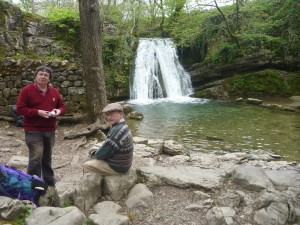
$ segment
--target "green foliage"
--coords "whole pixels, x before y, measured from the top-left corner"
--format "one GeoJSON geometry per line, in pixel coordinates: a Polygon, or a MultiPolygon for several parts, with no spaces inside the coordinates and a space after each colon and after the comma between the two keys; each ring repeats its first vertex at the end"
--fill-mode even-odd
{"type": "Polygon", "coordinates": [[[217,64],[218,63],[224,63],[224,64],[233,62],[237,57],[238,55],[238,49],[236,45],[237,44],[232,44],[226,43],[216,49],[217,51],[210,57],[210,61],[217,64]]]}
{"type": "Polygon", "coordinates": [[[13,221],[15,222],[19,225],[24,225],[25,223],[26,216],[27,217],[32,213],[32,209],[29,206],[23,205],[22,208],[24,212],[15,220],[13,221]]]}
{"type": "Polygon", "coordinates": [[[291,95],[300,95],[300,72],[297,73],[293,74],[292,74],[287,78],[287,82],[293,91],[293,94],[291,95]]]}
{"type": "Polygon", "coordinates": [[[87,219],[86,222],[87,225],[94,225],[93,221],[91,219],[87,219]]]}
{"type": "Polygon", "coordinates": [[[106,86],[109,93],[115,93],[115,90],[121,87],[125,88],[125,89],[129,90],[129,83],[128,76],[130,73],[130,69],[132,64],[133,56],[133,50],[131,45],[134,40],[132,37],[125,35],[120,35],[112,36],[104,34],[102,40],[103,63],[104,67],[105,77],[106,86]]]}
{"type": "Polygon", "coordinates": [[[70,9],[54,7],[49,7],[47,10],[47,14],[46,19],[47,17],[48,21],[56,25],[57,31],[56,36],[57,40],[61,41],[61,43],[63,43],[72,47],[76,50],[79,50],[80,44],[80,22],[79,11],[74,9],[70,9]]]}
{"type": "Polygon", "coordinates": [[[201,23],[205,18],[206,17],[202,15],[197,13],[192,12],[190,13],[181,13],[179,17],[178,18],[179,22],[174,23],[173,22],[171,26],[170,23],[165,26],[165,28],[173,38],[176,41],[177,45],[184,46],[190,46],[194,44],[199,35],[199,28],[201,24],[201,23]]]}
{"type": "MultiPolygon", "coordinates": [[[[250,73],[244,74],[246,75],[231,78],[228,82],[229,84],[231,94],[237,96],[250,96],[263,94],[270,95],[274,95],[289,96],[296,92],[295,86],[285,78],[290,76],[280,71],[272,70],[265,70],[258,72],[250,73]]],[[[292,81],[294,79],[298,80],[297,82],[299,83],[300,78],[296,79],[293,75],[292,81]]]]}
{"type": "Polygon", "coordinates": [[[31,12],[32,14],[33,10],[32,5],[32,0],[20,0],[20,7],[27,12],[31,12]]]}
{"type": "MultiPolygon", "coordinates": [[[[187,13],[182,13],[176,17],[176,21],[167,21],[165,27],[169,35],[175,39],[177,44],[198,50],[202,60],[214,63],[226,63],[231,62],[238,57],[247,56],[250,54],[259,53],[268,57],[285,57],[289,56],[296,57],[300,57],[300,19],[299,15],[300,11],[298,1],[292,0],[288,0],[284,1],[280,0],[255,0],[251,1],[245,1],[239,5],[239,15],[236,14],[236,8],[235,4],[220,8],[226,19],[214,8],[207,10],[202,10],[198,9],[187,13]],[[229,54],[229,56],[224,55],[229,54]]],[[[171,16],[168,20],[172,20],[171,16]]]]}
{"type": "Polygon", "coordinates": [[[47,9],[47,13],[46,18],[50,21],[54,22],[69,21],[72,23],[74,21],[80,22],[79,21],[79,12],[78,10],[62,8],[54,7],[50,7],[47,9]]]}
{"type": "Polygon", "coordinates": [[[258,0],[248,2],[243,9],[242,14],[243,21],[242,22],[242,31],[239,37],[243,53],[245,55],[262,50],[267,50],[273,56],[288,56],[286,55],[298,56],[300,47],[299,40],[299,21],[297,26],[295,21],[299,20],[299,9],[295,0],[283,1],[277,0],[273,1],[267,0],[256,1],[258,0]]]}
{"type": "Polygon", "coordinates": [[[137,219],[137,217],[136,213],[132,212],[128,212],[127,214],[127,218],[128,217],[130,221],[133,221],[137,219]]]}
{"type": "Polygon", "coordinates": [[[243,46],[242,50],[244,55],[246,55],[258,52],[263,52],[263,50],[268,50],[270,56],[279,56],[283,53],[285,44],[284,40],[278,37],[275,37],[263,34],[259,34],[253,33],[255,34],[250,34],[244,33],[239,36],[239,38],[241,46],[243,46]]]}
{"type": "MultiPolygon", "coordinates": [[[[300,34],[299,1],[291,0],[261,0],[243,1],[239,6],[239,14],[236,13],[236,4],[220,7],[225,17],[215,8],[208,10],[196,8],[186,12],[183,4],[186,0],[164,0],[164,6],[160,7],[160,1],[151,1],[156,3],[144,4],[144,1],[129,0],[122,1],[115,5],[106,1],[101,1],[101,18],[104,26],[103,39],[103,61],[107,90],[112,93],[115,89],[120,87],[128,89],[128,77],[131,67],[135,49],[135,37],[154,37],[161,36],[173,38],[178,46],[183,46],[197,51],[202,61],[214,64],[223,63],[230,63],[240,57],[257,54],[269,59],[282,57],[286,58],[295,57],[300,57],[300,34]]],[[[67,8],[59,7],[46,8],[46,16],[50,23],[55,25],[55,35],[57,42],[65,47],[63,51],[43,57],[49,60],[56,58],[63,59],[69,59],[76,53],[80,52],[80,22],[78,9],[71,7],[67,8]]],[[[252,83],[248,80],[235,80],[233,91],[239,91],[239,86],[260,87],[260,83],[252,83]]],[[[26,53],[31,58],[39,58],[34,51],[21,54],[12,53],[18,59],[26,58],[26,53]]],[[[0,2],[0,24],[4,23],[6,3],[0,2]]],[[[29,14],[23,14],[26,20],[33,21],[29,14]]],[[[295,89],[293,84],[288,83],[290,88],[295,89]]],[[[288,93],[289,88],[285,87],[284,93],[288,93]]],[[[39,1],[45,3],[50,1],[39,1]]],[[[280,80],[273,78],[279,82],[280,80]]]]}
{"type": "Polygon", "coordinates": [[[64,208],[71,207],[73,205],[69,202],[64,202],[62,207],[64,208]]]}

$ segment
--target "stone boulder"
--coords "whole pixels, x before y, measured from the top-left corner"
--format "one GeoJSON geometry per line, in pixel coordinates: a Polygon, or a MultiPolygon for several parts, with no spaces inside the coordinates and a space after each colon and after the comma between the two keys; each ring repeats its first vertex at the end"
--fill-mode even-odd
{"type": "Polygon", "coordinates": [[[164,142],[163,151],[164,154],[175,156],[173,155],[185,155],[189,156],[190,154],[188,149],[183,145],[175,141],[171,140],[168,140],[164,142]]]}
{"type": "Polygon", "coordinates": [[[207,220],[209,225],[238,225],[241,224],[237,221],[236,216],[236,211],[229,207],[215,207],[213,208],[207,212],[206,217],[207,220]]]}
{"type": "Polygon", "coordinates": [[[73,205],[84,211],[89,209],[97,202],[98,198],[102,196],[102,183],[103,177],[96,173],[87,173],[83,174],[76,174],[70,177],[64,177],[61,181],[57,182],[56,187],[56,195],[55,206],[63,207],[65,205],[73,205]]]}
{"type": "Polygon", "coordinates": [[[148,188],[146,185],[140,183],[134,186],[129,193],[128,198],[126,202],[126,205],[130,208],[144,207],[147,208],[152,207],[154,204],[154,197],[152,193],[148,188]]]}
{"type": "Polygon", "coordinates": [[[1,196],[0,197],[0,219],[9,220],[14,220],[17,218],[18,218],[25,212],[24,205],[21,200],[16,199],[12,199],[7,197],[1,196]]]}
{"type": "Polygon", "coordinates": [[[133,111],[134,112],[130,112],[128,115],[128,118],[136,120],[142,120],[144,118],[143,114],[139,112],[133,111]]]}
{"type": "Polygon", "coordinates": [[[119,200],[123,197],[128,194],[128,193],[131,189],[137,182],[137,177],[135,169],[131,168],[127,173],[122,175],[116,176],[105,176],[103,180],[103,194],[105,198],[115,200],[119,200]]]}
{"type": "Polygon", "coordinates": [[[86,218],[84,214],[76,207],[75,206],[71,206],[71,207],[62,208],[54,207],[40,207],[34,210],[33,210],[32,214],[25,219],[25,224],[28,225],[82,225],[86,225],[86,218]]]}
{"type": "Polygon", "coordinates": [[[175,186],[181,188],[196,188],[208,191],[211,191],[215,189],[220,189],[224,181],[226,174],[224,170],[220,169],[203,169],[198,167],[190,166],[172,166],[168,167],[158,166],[152,166],[148,167],[141,167],[138,171],[139,174],[144,181],[147,186],[152,187],[154,186],[169,185],[175,186]]]}
{"type": "Polygon", "coordinates": [[[272,183],[267,176],[263,170],[257,167],[247,166],[239,166],[233,171],[232,176],[233,182],[246,188],[249,190],[258,191],[260,191],[267,188],[274,189],[274,187],[272,183]]]}
{"type": "Polygon", "coordinates": [[[94,208],[96,214],[92,214],[88,217],[93,221],[93,224],[98,225],[125,225],[129,224],[129,218],[126,216],[118,214],[121,209],[121,206],[113,202],[109,201],[103,201],[105,202],[98,203],[94,208]]]}
{"type": "Polygon", "coordinates": [[[288,221],[289,215],[293,215],[291,211],[293,208],[288,202],[284,195],[277,191],[273,190],[263,190],[260,194],[259,196],[253,204],[253,207],[257,210],[255,213],[254,218],[255,222],[256,222],[261,225],[285,225],[288,221]]]}

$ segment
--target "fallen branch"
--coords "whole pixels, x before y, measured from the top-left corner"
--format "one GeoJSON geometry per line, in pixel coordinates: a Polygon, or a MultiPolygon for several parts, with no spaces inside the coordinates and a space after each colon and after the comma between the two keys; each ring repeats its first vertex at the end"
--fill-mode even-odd
{"type": "Polygon", "coordinates": [[[55,169],[56,169],[64,167],[68,165],[69,163],[70,165],[70,161],[68,162],[67,162],[63,164],[58,165],[52,168],[55,169]]]}
{"type": "Polygon", "coordinates": [[[73,144],[72,147],[71,151],[72,153],[78,150],[78,148],[82,146],[87,143],[87,141],[86,137],[82,137],[81,139],[73,144]]]}
{"type": "Polygon", "coordinates": [[[87,137],[92,135],[98,131],[99,130],[103,131],[108,130],[110,126],[107,124],[101,124],[101,123],[97,121],[81,131],[76,132],[72,132],[72,131],[65,134],[64,135],[63,139],[73,139],[78,137],[85,136],[87,137]]]}
{"type": "Polygon", "coordinates": [[[0,120],[3,120],[9,122],[15,122],[15,119],[13,117],[5,116],[0,116],[0,120]]]}
{"type": "Polygon", "coordinates": [[[87,118],[87,114],[77,114],[75,115],[67,115],[58,117],[58,121],[68,123],[78,123],[86,120],[87,118]]]}
{"type": "MultiPolygon", "coordinates": [[[[85,114],[75,114],[77,115],[72,115],[60,116],[56,119],[58,119],[58,121],[66,123],[79,123],[85,121],[87,119],[87,115],[85,114]]],[[[0,115],[0,120],[3,120],[9,122],[15,122],[15,119],[13,117],[9,116],[0,115]]]]}

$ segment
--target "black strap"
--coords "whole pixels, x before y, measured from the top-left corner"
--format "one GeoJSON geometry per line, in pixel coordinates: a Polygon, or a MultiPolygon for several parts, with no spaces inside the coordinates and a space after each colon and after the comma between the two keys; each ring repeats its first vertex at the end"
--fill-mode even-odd
{"type": "Polygon", "coordinates": [[[6,196],[12,198],[12,197],[0,184],[0,192],[4,194],[6,196]]]}

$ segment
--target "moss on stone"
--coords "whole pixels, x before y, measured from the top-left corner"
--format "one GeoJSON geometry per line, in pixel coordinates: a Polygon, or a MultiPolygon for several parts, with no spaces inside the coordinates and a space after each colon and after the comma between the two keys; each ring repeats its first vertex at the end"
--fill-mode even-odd
{"type": "Polygon", "coordinates": [[[286,97],[298,94],[299,92],[299,87],[300,77],[299,75],[278,70],[273,70],[267,69],[269,70],[264,70],[257,72],[253,72],[242,75],[237,75],[227,80],[227,84],[230,86],[228,92],[233,96],[245,96],[243,97],[252,96],[260,96],[264,95],[275,96],[279,96],[286,97]]]}

